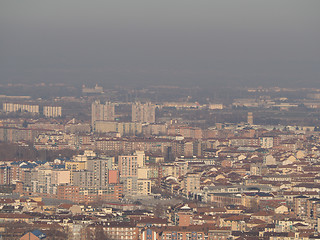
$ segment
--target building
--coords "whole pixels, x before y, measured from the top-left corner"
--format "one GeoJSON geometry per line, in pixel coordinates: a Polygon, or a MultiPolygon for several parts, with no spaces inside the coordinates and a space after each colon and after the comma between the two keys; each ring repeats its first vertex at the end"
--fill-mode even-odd
{"type": "Polygon", "coordinates": [[[138,157],[135,155],[124,155],[120,156],[119,157],[118,162],[118,166],[120,173],[120,180],[123,182],[124,186],[124,193],[127,194],[133,194],[137,192],[137,186],[138,170],[137,172],[138,166],[138,157]]]}
{"type": "Polygon", "coordinates": [[[80,195],[79,197],[80,188],[79,186],[61,185],[57,187],[57,198],[60,199],[69,200],[75,202],[79,202],[80,200],[79,201],[80,195]]]}
{"type": "Polygon", "coordinates": [[[52,172],[52,179],[51,183],[55,185],[66,184],[70,184],[70,172],[69,170],[59,169],[54,169],[52,172]]]}
{"type": "Polygon", "coordinates": [[[0,184],[2,185],[7,184],[11,184],[12,179],[11,174],[11,170],[10,172],[11,167],[7,166],[0,166],[0,184]]]}
{"type": "Polygon", "coordinates": [[[274,145],[274,141],[273,137],[260,137],[259,139],[261,147],[264,148],[272,148],[274,145]]]}
{"type": "Polygon", "coordinates": [[[132,104],[132,122],[152,123],[156,122],[155,121],[155,105],[149,102],[149,103],[142,104],[139,102],[135,102],[137,103],[132,104]]]}
{"type": "MultiPolygon", "coordinates": [[[[125,239],[130,240],[138,240],[139,238],[139,228],[133,224],[129,223],[119,222],[111,222],[107,224],[109,225],[104,225],[102,229],[104,233],[108,236],[108,239],[119,240],[125,239]]],[[[94,235],[96,231],[97,226],[95,225],[90,225],[89,228],[92,235],[89,239],[95,239],[96,236],[94,235]]]]}
{"type": "Polygon", "coordinates": [[[110,102],[106,102],[105,104],[101,104],[101,102],[100,101],[96,101],[92,103],[92,120],[91,122],[93,127],[96,121],[112,121],[114,120],[115,112],[115,108],[114,104],[110,102]]]}
{"type": "Polygon", "coordinates": [[[120,182],[120,177],[119,170],[109,170],[108,175],[109,179],[108,180],[109,184],[119,184],[120,182]]]}
{"type": "Polygon", "coordinates": [[[127,135],[126,136],[138,135],[142,133],[142,123],[136,122],[121,122],[107,121],[103,121],[97,120],[96,122],[95,120],[93,127],[95,132],[104,133],[117,133],[121,136],[127,135]]]}
{"type": "Polygon", "coordinates": [[[88,162],[84,161],[66,161],[65,164],[65,169],[69,170],[71,172],[70,176],[70,180],[71,184],[74,184],[73,178],[74,176],[73,172],[83,170],[87,169],[86,168],[86,163],[88,162]]]}
{"type": "Polygon", "coordinates": [[[183,181],[183,190],[185,195],[188,196],[197,192],[200,191],[200,174],[198,173],[187,173],[183,181]]]}
{"type": "Polygon", "coordinates": [[[61,117],[62,115],[62,108],[59,106],[44,106],[43,109],[43,115],[46,117],[52,118],[61,117]]]}
{"type": "Polygon", "coordinates": [[[80,171],[76,171],[72,172],[72,185],[76,186],[85,187],[93,187],[93,173],[92,171],[84,170],[78,170],[80,171]]]}
{"type": "Polygon", "coordinates": [[[87,162],[87,170],[92,172],[92,185],[97,188],[105,187],[108,186],[109,176],[108,178],[109,169],[112,169],[114,162],[114,158],[112,157],[107,157],[105,158],[98,158],[88,159],[87,162]]]}
{"type": "Polygon", "coordinates": [[[20,104],[17,103],[3,103],[3,111],[7,113],[10,112],[24,112],[28,113],[37,114],[39,113],[39,105],[20,104]]]}
{"type": "Polygon", "coordinates": [[[150,195],[151,193],[151,180],[147,179],[138,179],[137,182],[137,194],[140,195],[150,195]]]}
{"type": "Polygon", "coordinates": [[[187,227],[185,226],[169,226],[158,228],[153,227],[149,228],[143,230],[141,234],[141,239],[146,240],[154,240],[158,239],[165,240],[179,239],[184,240],[192,239],[203,240],[207,239],[210,240],[219,239],[223,240],[230,239],[231,232],[230,228],[226,227],[220,227],[220,228],[213,226],[191,225],[187,227]]]}

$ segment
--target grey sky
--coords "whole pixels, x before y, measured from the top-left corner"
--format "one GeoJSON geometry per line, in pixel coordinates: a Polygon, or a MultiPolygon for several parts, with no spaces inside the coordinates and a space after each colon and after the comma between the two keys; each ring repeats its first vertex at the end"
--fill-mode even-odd
{"type": "Polygon", "coordinates": [[[194,84],[214,86],[218,84],[254,85],[307,86],[320,87],[320,0],[299,1],[291,0],[270,0],[266,1],[252,0],[196,0],[160,0],[156,1],[126,0],[103,1],[95,0],[29,0],[25,1],[7,0],[0,0],[0,83],[13,82],[33,82],[102,83],[106,86],[117,84],[194,84]]]}

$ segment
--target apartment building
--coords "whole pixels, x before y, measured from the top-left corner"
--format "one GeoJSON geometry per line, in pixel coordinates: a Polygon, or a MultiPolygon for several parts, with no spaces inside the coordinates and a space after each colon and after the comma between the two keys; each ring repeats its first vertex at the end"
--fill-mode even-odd
{"type": "Polygon", "coordinates": [[[35,114],[39,114],[39,105],[22,104],[16,103],[3,103],[3,111],[7,113],[12,112],[26,112],[35,114]]]}
{"type": "Polygon", "coordinates": [[[104,158],[98,158],[88,159],[87,162],[87,170],[92,172],[92,185],[98,188],[108,186],[108,181],[109,179],[108,174],[108,170],[113,168],[114,161],[114,157],[108,157],[104,158]]]}
{"type": "Polygon", "coordinates": [[[62,115],[62,107],[58,106],[44,106],[43,109],[43,114],[45,117],[52,118],[61,117],[62,115]]]}
{"type": "Polygon", "coordinates": [[[144,104],[140,103],[141,102],[137,102],[132,104],[132,122],[152,123],[156,122],[155,121],[155,105],[149,102],[144,104]]]}
{"type": "Polygon", "coordinates": [[[92,103],[92,108],[91,123],[93,127],[96,121],[113,121],[115,116],[115,108],[114,104],[110,102],[105,102],[107,103],[103,104],[99,101],[96,101],[92,103]]]}
{"type": "Polygon", "coordinates": [[[127,135],[131,136],[138,135],[142,133],[142,124],[138,122],[122,122],[106,121],[96,120],[94,123],[93,127],[95,132],[104,133],[117,133],[121,136],[127,135]]]}
{"type": "Polygon", "coordinates": [[[120,179],[124,184],[124,190],[125,194],[133,194],[137,192],[137,185],[138,171],[137,173],[138,165],[138,160],[137,162],[138,157],[135,155],[123,155],[118,157],[118,166],[120,174],[120,179]]]}

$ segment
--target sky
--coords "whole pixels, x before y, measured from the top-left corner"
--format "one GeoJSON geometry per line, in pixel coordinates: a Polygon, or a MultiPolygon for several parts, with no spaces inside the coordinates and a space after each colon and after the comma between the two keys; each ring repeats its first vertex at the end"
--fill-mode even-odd
{"type": "Polygon", "coordinates": [[[105,87],[122,86],[172,85],[213,87],[218,86],[241,86],[320,87],[320,0],[219,0],[160,0],[156,1],[148,0],[30,0],[26,1],[8,0],[0,0],[0,83],[62,83],[94,86],[97,82],[105,87]]]}

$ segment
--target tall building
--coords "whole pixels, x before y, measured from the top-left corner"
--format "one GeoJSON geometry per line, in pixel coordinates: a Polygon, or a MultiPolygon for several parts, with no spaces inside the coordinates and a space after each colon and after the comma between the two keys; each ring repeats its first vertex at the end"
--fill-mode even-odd
{"type": "Polygon", "coordinates": [[[200,174],[198,173],[187,173],[183,181],[184,193],[187,197],[191,194],[197,193],[200,189],[200,174]]]}
{"type": "Polygon", "coordinates": [[[131,195],[149,195],[151,192],[151,181],[148,177],[149,169],[145,165],[145,155],[144,151],[137,151],[132,155],[125,155],[119,156],[118,163],[118,167],[120,174],[120,180],[122,181],[124,188],[124,193],[131,195]]]}
{"type": "Polygon", "coordinates": [[[36,114],[40,113],[39,112],[39,105],[20,104],[16,103],[3,103],[3,111],[6,112],[26,112],[36,114]]]}
{"type": "Polygon", "coordinates": [[[137,194],[140,195],[150,195],[151,193],[151,180],[149,179],[138,179],[137,182],[137,194]]]}
{"type": "Polygon", "coordinates": [[[95,121],[113,121],[114,119],[115,112],[114,109],[115,109],[114,104],[110,102],[106,102],[105,104],[101,104],[101,102],[100,101],[96,101],[92,103],[92,126],[94,126],[95,121]]]}
{"type": "Polygon", "coordinates": [[[108,186],[109,182],[109,178],[108,173],[109,173],[109,169],[112,169],[114,162],[114,158],[112,157],[107,157],[105,158],[100,158],[88,159],[87,162],[87,170],[91,171],[92,173],[92,185],[99,188],[108,186]]]}
{"type": "Polygon", "coordinates": [[[74,171],[84,170],[86,167],[86,161],[73,161],[69,160],[71,161],[65,161],[65,169],[67,169],[71,171],[71,172],[74,171]]]}
{"type": "Polygon", "coordinates": [[[119,156],[118,162],[118,166],[120,173],[120,178],[123,183],[124,187],[124,193],[127,194],[136,194],[138,189],[138,181],[137,183],[138,177],[138,171],[137,173],[138,165],[138,156],[134,155],[127,155],[123,156],[119,156]]]}
{"type": "Polygon", "coordinates": [[[72,178],[73,180],[72,185],[82,187],[93,187],[93,173],[92,171],[84,170],[78,170],[80,171],[76,171],[72,172],[72,178]]]}
{"type": "Polygon", "coordinates": [[[1,166],[0,169],[0,183],[1,185],[6,184],[11,184],[11,180],[12,180],[10,168],[9,166],[1,166]]]}
{"type": "Polygon", "coordinates": [[[40,166],[37,171],[37,175],[32,181],[32,190],[33,192],[44,193],[55,194],[54,186],[52,184],[52,167],[50,166],[40,166]]]}
{"type": "Polygon", "coordinates": [[[141,102],[137,102],[133,104],[132,105],[132,122],[155,123],[155,105],[149,102],[144,104],[139,103],[141,102]]]}
{"type": "Polygon", "coordinates": [[[123,156],[119,156],[118,165],[121,179],[128,177],[135,177],[135,179],[138,175],[137,171],[138,167],[138,156],[136,155],[127,155],[123,156]]]}
{"type": "Polygon", "coordinates": [[[43,115],[46,117],[53,117],[51,118],[60,117],[62,116],[62,108],[58,106],[44,106],[43,109],[43,115]]]}
{"type": "Polygon", "coordinates": [[[136,151],[135,154],[137,157],[137,164],[139,168],[141,168],[145,166],[145,159],[146,161],[145,152],[143,151],[136,151]]]}

